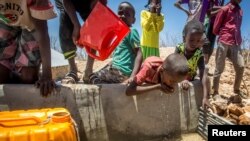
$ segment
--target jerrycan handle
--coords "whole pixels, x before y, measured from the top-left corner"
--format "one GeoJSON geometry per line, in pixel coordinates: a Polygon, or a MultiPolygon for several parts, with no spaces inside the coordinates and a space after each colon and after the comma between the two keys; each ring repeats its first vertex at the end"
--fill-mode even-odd
{"type": "Polygon", "coordinates": [[[32,116],[28,116],[30,117],[22,117],[10,118],[0,119],[0,126],[7,127],[23,126],[26,125],[36,125],[42,122],[41,119],[37,118],[39,117],[32,116]],[[27,121],[25,122],[21,122],[23,121],[27,121]],[[31,122],[27,122],[28,121],[32,121],[31,122]]]}
{"type": "Polygon", "coordinates": [[[92,53],[91,50],[91,48],[87,46],[85,46],[85,49],[89,56],[91,56],[91,57],[102,61],[106,59],[111,53],[115,48],[115,46],[117,46],[119,42],[119,38],[116,31],[112,31],[107,34],[106,35],[103,40],[101,47],[101,51],[105,51],[103,56],[103,54],[100,54],[104,52],[99,52],[99,56],[96,55],[96,53],[92,53]]]}
{"type": "Polygon", "coordinates": [[[109,56],[115,48],[117,46],[118,46],[120,40],[119,39],[119,35],[118,37],[117,32],[114,31],[114,32],[107,35],[104,39],[105,40],[107,40],[108,44],[103,44],[102,46],[104,47],[102,48],[106,50],[105,54],[106,52],[108,58],[108,54],[109,56]],[[113,40],[110,39],[111,37],[112,39],[113,40]]]}

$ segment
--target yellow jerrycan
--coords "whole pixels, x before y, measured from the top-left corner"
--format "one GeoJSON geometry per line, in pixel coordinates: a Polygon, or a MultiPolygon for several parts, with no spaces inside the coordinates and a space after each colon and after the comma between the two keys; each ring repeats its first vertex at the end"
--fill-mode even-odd
{"type": "Polygon", "coordinates": [[[79,139],[77,128],[77,126],[67,110],[63,108],[55,108],[51,109],[44,109],[26,110],[8,111],[0,112],[0,141],[78,141],[79,139]]]}

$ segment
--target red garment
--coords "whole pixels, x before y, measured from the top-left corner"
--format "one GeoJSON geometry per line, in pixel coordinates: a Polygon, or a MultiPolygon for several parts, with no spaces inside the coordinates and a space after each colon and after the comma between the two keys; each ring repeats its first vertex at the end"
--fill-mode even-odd
{"type": "Polygon", "coordinates": [[[134,81],[139,85],[143,84],[144,82],[156,84],[159,83],[159,74],[160,76],[159,72],[160,68],[162,65],[163,61],[160,57],[152,56],[146,59],[142,65],[141,69],[140,70],[135,77],[134,81]]]}
{"type": "Polygon", "coordinates": [[[241,32],[240,27],[241,29],[242,18],[243,12],[240,7],[239,5],[235,5],[232,3],[230,3],[225,6],[219,11],[216,17],[213,28],[213,33],[217,35],[219,35],[218,41],[223,43],[227,45],[240,45],[242,42],[241,32]]]}

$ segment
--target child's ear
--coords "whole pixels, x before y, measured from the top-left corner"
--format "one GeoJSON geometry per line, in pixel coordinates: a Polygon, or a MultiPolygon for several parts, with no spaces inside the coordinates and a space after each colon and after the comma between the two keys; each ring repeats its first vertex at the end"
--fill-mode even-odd
{"type": "Polygon", "coordinates": [[[183,38],[183,42],[186,42],[185,37],[184,35],[183,38]]]}

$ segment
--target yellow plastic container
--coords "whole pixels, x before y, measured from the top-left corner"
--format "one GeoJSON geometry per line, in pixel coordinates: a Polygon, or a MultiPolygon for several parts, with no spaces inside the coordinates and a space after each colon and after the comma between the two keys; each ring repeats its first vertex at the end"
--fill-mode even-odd
{"type": "Polygon", "coordinates": [[[78,139],[76,127],[73,120],[70,115],[70,114],[66,109],[62,108],[56,108],[52,109],[48,109],[30,110],[25,111],[23,110],[14,111],[0,112],[0,141],[77,141],[78,139]]]}

